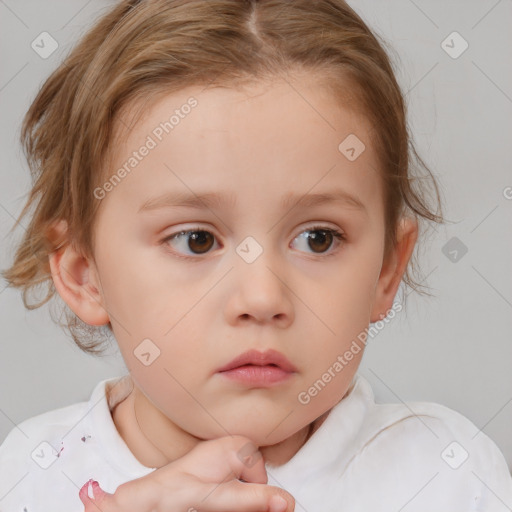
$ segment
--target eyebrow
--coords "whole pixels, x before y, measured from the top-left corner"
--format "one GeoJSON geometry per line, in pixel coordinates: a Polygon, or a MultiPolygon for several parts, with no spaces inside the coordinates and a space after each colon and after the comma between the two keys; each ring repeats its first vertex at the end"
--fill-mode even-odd
{"type": "MultiPolygon", "coordinates": [[[[200,209],[212,209],[228,205],[232,207],[236,205],[236,194],[223,192],[208,192],[195,194],[187,192],[169,192],[147,200],[139,208],[138,213],[164,208],[185,207],[200,209]]],[[[296,205],[303,208],[318,206],[323,204],[336,203],[340,204],[349,209],[368,214],[367,208],[359,198],[342,189],[336,189],[329,192],[309,194],[303,195],[291,192],[286,195],[282,198],[281,205],[282,209],[287,209],[296,205]]]]}

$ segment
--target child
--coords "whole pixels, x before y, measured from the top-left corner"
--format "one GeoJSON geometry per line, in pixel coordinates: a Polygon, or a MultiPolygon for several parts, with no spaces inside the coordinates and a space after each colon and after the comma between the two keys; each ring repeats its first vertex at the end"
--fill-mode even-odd
{"type": "Polygon", "coordinates": [[[79,325],[106,326],[116,339],[129,372],[124,378],[101,381],[89,400],[30,418],[11,431],[0,448],[0,509],[6,512],[279,511],[504,511],[512,508],[512,481],[504,458],[494,443],[459,413],[434,403],[376,405],[368,382],[357,371],[365,348],[365,329],[402,309],[394,300],[401,281],[419,289],[409,273],[420,220],[443,221],[424,201],[424,184],[413,187],[404,101],[386,54],[368,27],[343,0],[124,0],[102,17],[40,90],[23,123],[22,138],[36,180],[22,217],[31,205],[37,206],[12,266],[3,273],[10,285],[22,288],[25,296],[37,284],[48,283],[48,300],[57,291],[72,312],[68,324],[75,341],[87,353],[102,349],[79,325]]]}

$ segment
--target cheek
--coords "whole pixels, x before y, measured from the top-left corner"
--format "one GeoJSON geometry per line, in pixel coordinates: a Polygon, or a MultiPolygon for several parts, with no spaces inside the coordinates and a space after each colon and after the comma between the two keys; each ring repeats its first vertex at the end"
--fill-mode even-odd
{"type": "Polygon", "coordinates": [[[313,321],[307,323],[312,326],[307,340],[303,340],[305,352],[311,351],[311,339],[315,340],[315,357],[310,359],[309,366],[313,382],[318,378],[323,383],[329,382],[322,393],[323,397],[320,401],[336,401],[345,391],[358,367],[364,352],[376,284],[380,269],[379,255],[382,248],[376,246],[365,248],[344,259],[337,268],[332,270],[328,285],[324,283],[315,287],[308,286],[308,305],[322,321],[314,320],[317,328],[313,329],[313,321]],[[331,375],[325,373],[331,370],[331,375]]]}
{"type": "Polygon", "coordinates": [[[200,415],[203,421],[206,419],[201,416],[205,412],[199,407],[196,401],[191,396],[197,396],[197,391],[189,382],[184,380],[182,375],[176,373],[176,368],[169,368],[164,362],[161,356],[150,367],[144,367],[136,364],[129,370],[134,381],[142,392],[148,397],[153,404],[169,418],[178,424],[182,419],[190,414],[200,415]]]}
{"type": "Polygon", "coordinates": [[[198,344],[206,333],[196,318],[203,305],[198,302],[204,292],[204,286],[176,283],[168,276],[164,278],[152,260],[149,265],[147,256],[142,250],[138,253],[121,250],[109,252],[105,251],[102,285],[106,306],[110,316],[115,337],[128,368],[134,372],[140,380],[148,384],[160,382],[168,383],[172,386],[173,381],[169,373],[173,374],[180,382],[184,380],[190,381],[190,374],[186,374],[184,369],[196,367],[202,364],[203,359],[197,356],[203,352],[198,344]],[[143,363],[152,361],[149,373],[143,363]],[[141,357],[143,353],[150,355],[141,357]]]}
{"type": "MultiPolygon", "coordinates": [[[[380,269],[379,259],[372,256],[372,252],[369,248],[367,252],[359,251],[340,263],[337,269],[333,268],[330,273],[328,285],[324,283],[314,292],[308,290],[308,304],[316,304],[315,308],[319,317],[323,319],[329,328],[325,327],[327,336],[331,334],[341,340],[351,339],[368,327],[370,320],[371,308],[374,298],[376,285],[380,269]]],[[[373,254],[379,254],[379,249],[373,247],[373,254]]]]}
{"type": "Polygon", "coordinates": [[[162,265],[150,259],[143,251],[138,254],[134,251],[123,250],[119,246],[117,251],[105,252],[105,257],[99,263],[102,275],[101,283],[102,287],[102,293],[107,311],[111,315],[112,325],[117,324],[119,329],[123,329],[134,338],[155,337],[160,338],[176,324],[190,306],[188,296],[192,301],[193,293],[186,284],[182,285],[172,276],[163,274],[162,265]]]}
{"type": "MultiPolygon", "coordinates": [[[[161,335],[161,330],[154,337],[148,336],[142,341],[138,340],[134,343],[132,338],[125,337],[119,344],[124,359],[128,368],[150,397],[161,397],[163,401],[171,399],[176,403],[180,403],[189,406],[190,396],[189,392],[194,392],[207,378],[212,369],[208,364],[201,346],[202,341],[200,337],[192,336],[191,327],[184,319],[177,327],[173,329],[166,335],[161,335]]],[[[170,329],[167,325],[166,330],[170,329]]]]}

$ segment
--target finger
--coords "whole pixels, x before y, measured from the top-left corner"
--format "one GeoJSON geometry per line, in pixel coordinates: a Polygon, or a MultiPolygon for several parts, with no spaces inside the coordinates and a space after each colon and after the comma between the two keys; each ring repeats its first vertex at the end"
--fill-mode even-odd
{"type": "Polygon", "coordinates": [[[197,500],[197,488],[194,492],[194,496],[190,498],[190,506],[189,510],[198,510],[208,512],[293,512],[295,508],[295,501],[293,497],[283,489],[263,484],[258,484],[246,483],[235,480],[213,487],[206,484],[202,487],[202,493],[204,493],[204,498],[197,500]]]}
{"type": "Polygon", "coordinates": [[[90,480],[81,489],[79,495],[85,506],[85,512],[147,512],[154,511],[160,502],[161,494],[159,493],[160,488],[150,477],[151,474],[119,485],[113,494],[105,492],[101,488],[97,482],[90,480]]]}
{"type": "Polygon", "coordinates": [[[79,496],[82,502],[85,506],[84,512],[108,512],[105,508],[105,498],[108,496],[113,496],[101,489],[98,482],[91,479],[83,485],[79,492],[79,496]]]}
{"type": "Polygon", "coordinates": [[[239,435],[234,435],[206,441],[199,444],[186,455],[177,461],[181,470],[186,471],[206,481],[221,482],[229,476],[252,483],[266,484],[268,480],[263,457],[256,444],[246,437],[239,435]]]}
{"type": "Polygon", "coordinates": [[[227,445],[230,466],[230,470],[235,474],[237,478],[249,483],[264,484],[268,483],[268,478],[263,457],[258,446],[249,439],[243,436],[226,437],[224,441],[227,445]]]}

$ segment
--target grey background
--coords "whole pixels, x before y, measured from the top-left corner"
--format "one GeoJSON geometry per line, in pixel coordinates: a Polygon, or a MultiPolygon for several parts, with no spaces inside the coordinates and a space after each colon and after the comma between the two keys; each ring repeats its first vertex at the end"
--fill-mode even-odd
{"type": "MultiPolygon", "coordinates": [[[[407,95],[410,123],[418,149],[441,183],[447,217],[456,223],[430,230],[420,255],[425,283],[432,287],[433,299],[409,295],[406,313],[401,313],[369,342],[360,372],[371,382],[378,402],[429,401],[441,403],[464,414],[499,446],[512,468],[512,285],[511,280],[512,236],[512,186],[510,141],[512,118],[511,30],[512,4],[509,0],[414,0],[351,0],[351,4],[378,34],[390,42],[401,62],[395,59],[399,81],[407,95]],[[440,45],[455,30],[469,43],[469,48],[455,60],[440,45]],[[445,255],[455,242],[468,251],[454,263],[445,255]]],[[[31,179],[17,139],[22,117],[41,84],[86,29],[113,2],[77,0],[0,0],[0,104],[1,112],[0,235],[1,239],[0,266],[5,269],[12,260],[14,246],[23,229],[6,236],[26,199],[31,179]],[[60,43],[56,52],[44,60],[31,47],[31,42],[45,30],[60,43]]],[[[96,358],[83,354],[60,328],[51,322],[48,305],[34,311],[25,311],[19,290],[6,289],[3,280],[0,284],[0,318],[2,329],[0,348],[0,443],[18,422],[40,413],[87,399],[97,381],[125,373],[124,364],[114,345],[108,357],[96,358]]],[[[461,41],[448,42],[457,50],[461,41]]]]}

